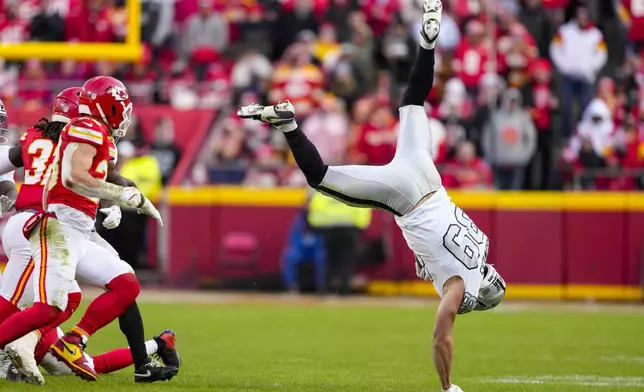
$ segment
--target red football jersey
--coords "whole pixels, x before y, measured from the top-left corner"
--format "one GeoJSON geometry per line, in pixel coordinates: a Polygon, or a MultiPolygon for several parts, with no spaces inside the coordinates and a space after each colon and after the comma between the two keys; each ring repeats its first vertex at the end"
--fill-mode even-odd
{"type": "Polygon", "coordinates": [[[51,139],[43,137],[39,130],[33,128],[29,128],[20,140],[21,153],[24,166],[24,181],[18,194],[15,207],[17,211],[27,209],[35,209],[42,212],[43,206],[42,195],[46,180],[45,174],[54,160],[56,145],[51,139]]]}
{"type": "Polygon", "coordinates": [[[70,143],[79,143],[90,144],[96,148],[96,154],[88,171],[95,179],[105,180],[107,176],[108,162],[116,158],[116,151],[113,139],[107,126],[90,117],[80,117],[72,120],[62,131],[57,148],[57,159],[52,171],[49,183],[48,204],[62,204],[83,212],[95,219],[99,202],[99,199],[86,197],[68,189],[63,185],[61,171],[65,156],[65,150],[70,143]]]}
{"type": "Polygon", "coordinates": [[[463,39],[455,51],[454,56],[456,67],[456,76],[459,77],[468,88],[476,88],[480,80],[487,71],[488,63],[490,58],[490,54],[484,44],[472,45],[467,39],[463,39]]]}
{"type": "Polygon", "coordinates": [[[629,40],[640,43],[644,41],[644,0],[623,0],[623,4],[630,20],[630,26],[628,34],[629,40]]]}

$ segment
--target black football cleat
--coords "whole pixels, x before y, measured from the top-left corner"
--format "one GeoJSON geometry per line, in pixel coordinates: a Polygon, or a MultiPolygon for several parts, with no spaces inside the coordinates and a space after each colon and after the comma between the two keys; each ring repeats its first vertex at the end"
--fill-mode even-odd
{"type": "Polygon", "coordinates": [[[159,335],[154,337],[154,339],[158,345],[158,350],[156,354],[159,359],[167,366],[172,366],[178,369],[180,366],[181,361],[180,357],[176,348],[176,333],[170,329],[166,329],[159,335]]]}
{"type": "Polygon", "coordinates": [[[134,371],[135,383],[150,383],[160,381],[168,381],[172,379],[178,372],[178,368],[171,366],[165,366],[156,361],[151,361],[143,365],[134,371]]]}

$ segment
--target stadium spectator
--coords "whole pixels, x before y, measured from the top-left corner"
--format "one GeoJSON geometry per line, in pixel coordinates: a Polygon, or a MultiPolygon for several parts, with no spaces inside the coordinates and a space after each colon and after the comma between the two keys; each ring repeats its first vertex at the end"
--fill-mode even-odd
{"type": "Polygon", "coordinates": [[[615,128],[612,117],[610,108],[604,100],[598,97],[592,100],[584,112],[581,120],[577,128],[577,133],[570,143],[574,151],[578,151],[581,145],[585,141],[589,141],[597,156],[604,158],[609,152],[613,144],[613,132],[615,128]]]}
{"type": "Polygon", "coordinates": [[[587,137],[580,137],[580,144],[579,151],[576,158],[574,160],[574,165],[576,177],[575,184],[582,189],[590,190],[597,189],[597,174],[599,170],[605,167],[605,160],[596,151],[593,146],[591,139],[587,137]]]}
{"type": "Polygon", "coordinates": [[[374,55],[376,48],[376,44],[372,29],[366,22],[366,17],[362,11],[356,11],[349,16],[351,29],[351,38],[348,43],[352,45],[346,48],[353,48],[352,55],[364,76],[365,80],[370,81],[374,76],[376,71],[374,61],[374,55]]]}
{"type": "Polygon", "coordinates": [[[456,148],[455,159],[449,161],[445,165],[442,178],[444,186],[448,188],[455,188],[471,190],[483,190],[492,188],[492,175],[488,165],[483,159],[477,157],[475,147],[471,142],[463,141],[456,148]]]}
{"type": "Polygon", "coordinates": [[[256,91],[261,95],[267,95],[273,73],[273,66],[266,56],[254,49],[249,49],[241,54],[233,66],[231,73],[231,81],[234,93],[233,103],[237,104],[243,93],[250,90],[256,91]]]}
{"type": "Polygon", "coordinates": [[[538,56],[538,50],[533,39],[525,27],[513,18],[509,18],[506,26],[501,36],[496,42],[497,46],[497,72],[508,75],[509,82],[512,87],[521,88],[529,78],[528,69],[532,63],[538,56]]]}
{"type": "Polygon", "coordinates": [[[237,19],[233,25],[235,31],[238,36],[236,37],[235,46],[242,48],[252,48],[258,50],[263,54],[267,56],[272,56],[272,47],[265,42],[273,42],[272,36],[274,29],[273,22],[266,17],[264,8],[259,4],[253,4],[248,2],[252,4],[244,8],[244,16],[237,19]]]}
{"type": "Polygon", "coordinates": [[[367,69],[357,56],[360,50],[352,44],[343,44],[341,48],[341,53],[339,59],[328,72],[328,87],[329,91],[339,98],[343,99],[347,107],[351,108],[357,99],[361,97],[368,89],[367,69]]]}
{"type": "Polygon", "coordinates": [[[122,26],[126,21],[126,14],[123,14],[124,10],[117,11],[119,9],[105,8],[104,2],[97,0],[90,0],[76,3],[70,9],[65,21],[65,40],[73,42],[114,42],[117,38],[116,33],[122,33],[122,26]],[[116,15],[112,15],[112,12],[116,12],[116,15]]]}
{"type": "Polygon", "coordinates": [[[141,41],[148,44],[156,51],[168,43],[171,38],[172,34],[173,23],[175,15],[175,8],[173,2],[164,0],[141,0],[141,41]]]}
{"type": "Polygon", "coordinates": [[[501,107],[492,114],[483,134],[483,147],[487,161],[492,165],[496,187],[500,189],[522,189],[526,172],[526,166],[534,154],[536,149],[537,132],[529,113],[521,107],[522,101],[521,94],[518,90],[511,88],[503,94],[501,107]]]}
{"type": "Polygon", "coordinates": [[[336,27],[336,35],[339,42],[345,42],[350,41],[352,29],[349,23],[349,15],[359,10],[359,5],[357,0],[329,0],[329,6],[324,17],[324,20],[336,27]]]}
{"type": "Polygon", "coordinates": [[[309,223],[324,240],[329,280],[328,287],[342,295],[351,294],[351,283],[358,261],[359,241],[361,233],[370,224],[372,213],[371,209],[350,207],[320,193],[315,192],[310,201],[307,219],[309,223]]]}
{"type": "Polygon", "coordinates": [[[379,38],[382,37],[387,28],[395,19],[398,16],[402,9],[401,1],[397,0],[365,0],[361,2],[361,8],[366,17],[366,20],[373,32],[375,37],[379,38]]]}
{"type": "Polygon", "coordinates": [[[303,31],[309,31],[317,33],[319,26],[319,19],[314,13],[314,8],[315,4],[313,0],[294,0],[287,8],[286,4],[274,24],[275,30],[273,36],[273,58],[280,58],[294,41],[298,34],[303,31]]]}
{"type": "Polygon", "coordinates": [[[284,165],[279,152],[270,143],[265,143],[256,148],[254,152],[254,163],[247,171],[243,184],[249,186],[258,187],[273,188],[279,185],[282,178],[281,173],[284,165]]]}
{"type": "Polygon", "coordinates": [[[588,8],[584,6],[579,6],[576,11],[575,18],[559,28],[550,48],[550,56],[554,64],[563,77],[562,114],[563,118],[562,125],[562,137],[570,138],[572,131],[570,121],[574,120],[572,116],[572,106],[575,101],[578,105],[581,114],[592,98],[594,84],[598,74],[607,61],[607,53],[602,33],[591,22],[588,8]]]}
{"type": "Polygon", "coordinates": [[[269,101],[275,101],[290,100],[294,105],[298,104],[298,116],[306,117],[315,107],[321,97],[324,80],[324,76],[319,66],[313,63],[311,54],[308,49],[307,44],[299,42],[292,45],[284,55],[274,72],[272,84],[269,94],[269,101]]]}
{"type": "Polygon", "coordinates": [[[164,185],[168,183],[178,163],[181,156],[181,151],[174,140],[174,123],[171,117],[160,117],[155,125],[154,134],[154,139],[150,146],[152,156],[156,157],[159,167],[161,171],[162,181],[164,185]]]}
{"type": "Polygon", "coordinates": [[[316,289],[318,293],[325,293],[327,281],[326,260],[324,241],[321,235],[312,230],[307,220],[308,209],[304,209],[301,213],[297,215],[291,228],[287,247],[284,251],[282,271],[284,284],[287,290],[294,293],[299,292],[300,288],[298,270],[302,263],[307,262],[314,262],[314,272],[316,289]]]}
{"type": "Polygon", "coordinates": [[[625,124],[624,128],[615,144],[615,148],[613,154],[618,162],[620,167],[624,169],[624,174],[617,185],[622,190],[642,189],[643,184],[642,179],[644,178],[642,169],[644,169],[644,141],[634,120],[630,120],[625,124]]]}
{"type": "Polygon", "coordinates": [[[6,104],[10,103],[15,100],[18,94],[18,86],[19,88],[18,79],[18,68],[9,66],[2,57],[0,59],[0,99],[6,104]]]}
{"type": "Polygon", "coordinates": [[[445,83],[443,99],[433,116],[441,121],[445,129],[445,144],[444,146],[447,150],[447,157],[453,157],[453,149],[462,141],[468,137],[468,131],[470,127],[470,122],[473,112],[473,106],[462,81],[456,78],[452,78],[445,83]]]}
{"type": "Polygon", "coordinates": [[[212,138],[212,144],[208,155],[209,175],[211,181],[215,183],[230,184],[241,183],[246,173],[246,154],[248,153],[244,148],[244,130],[241,121],[233,118],[228,118],[223,123],[216,136],[212,138]]]}
{"type": "Polygon", "coordinates": [[[638,52],[644,50],[644,29],[641,28],[644,24],[644,7],[641,2],[641,0],[621,0],[620,8],[619,10],[628,30],[628,37],[633,51],[638,52]]]}
{"type": "Polygon", "coordinates": [[[157,82],[159,76],[157,72],[151,67],[152,55],[151,51],[148,46],[144,46],[143,55],[142,59],[132,64],[123,77],[123,81],[127,83],[128,89],[135,103],[140,104],[140,103],[151,104],[155,102],[155,97],[157,82]]]}
{"type": "Polygon", "coordinates": [[[49,100],[51,94],[48,85],[49,81],[42,61],[36,59],[32,59],[27,61],[19,77],[19,84],[22,89],[19,94],[23,107],[30,108],[35,108],[40,107],[49,100]]]}
{"type": "Polygon", "coordinates": [[[332,96],[325,96],[320,105],[305,121],[301,127],[311,141],[316,145],[323,160],[329,164],[339,164],[343,162],[347,152],[346,150],[349,132],[349,125],[347,116],[342,102],[338,99],[332,96]]]}
{"type": "Polygon", "coordinates": [[[182,35],[182,46],[181,50],[184,63],[193,63],[197,72],[197,77],[200,81],[205,73],[206,66],[211,63],[218,60],[228,47],[229,43],[229,27],[227,22],[220,12],[216,11],[214,8],[213,0],[199,0],[199,11],[188,19],[186,23],[186,27],[182,35]]]}
{"type": "Polygon", "coordinates": [[[341,51],[340,45],[337,40],[335,27],[332,24],[326,23],[320,27],[320,31],[317,39],[313,44],[312,52],[314,57],[322,63],[325,68],[334,63],[340,55],[341,51]]]}
{"type": "Polygon", "coordinates": [[[466,20],[470,18],[475,18],[481,15],[484,10],[484,6],[481,0],[453,0],[451,3],[453,4],[454,12],[458,20],[466,20]]]}
{"type": "Polygon", "coordinates": [[[553,24],[543,4],[542,0],[525,0],[522,6],[518,17],[520,22],[524,25],[531,36],[535,40],[540,56],[543,57],[549,57],[549,47],[555,32],[553,24]]]}
{"type": "Polygon", "coordinates": [[[614,80],[608,77],[602,77],[597,84],[597,90],[596,97],[604,101],[608,106],[613,122],[615,126],[620,126],[626,117],[625,98],[616,91],[616,86],[614,80]]]}
{"type": "Polygon", "coordinates": [[[533,77],[531,83],[526,85],[523,94],[526,104],[526,109],[530,114],[537,130],[537,151],[531,163],[529,173],[530,179],[529,184],[531,189],[550,189],[552,178],[552,165],[554,153],[554,142],[553,135],[554,113],[559,107],[559,100],[553,91],[551,69],[549,62],[545,60],[539,60],[533,63],[531,70],[533,77]]]}
{"type": "Polygon", "coordinates": [[[467,139],[471,141],[477,146],[477,151],[482,152],[481,147],[482,133],[486,125],[489,121],[493,110],[498,107],[501,101],[501,95],[506,88],[506,84],[505,80],[495,73],[487,73],[481,78],[475,102],[475,111],[473,114],[472,125],[467,139]]]}
{"type": "Polygon", "coordinates": [[[45,0],[38,5],[37,12],[31,20],[29,29],[31,38],[32,40],[49,42],[47,41],[64,41],[65,37],[65,21],[61,14],[59,9],[51,6],[52,0],[45,0]]]}
{"type": "Polygon", "coordinates": [[[20,2],[15,0],[6,0],[3,5],[3,11],[0,15],[0,42],[5,43],[19,43],[28,40],[29,36],[29,20],[20,17],[18,9],[19,11],[20,2]]]}
{"type": "Polygon", "coordinates": [[[395,151],[397,138],[397,122],[388,106],[377,103],[375,108],[368,121],[362,127],[359,134],[356,147],[357,163],[375,165],[384,165],[388,163],[393,159],[395,151]]]}
{"type": "Polygon", "coordinates": [[[395,82],[399,90],[407,84],[408,78],[418,45],[408,33],[406,26],[400,20],[396,20],[386,31],[382,41],[382,52],[387,61],[388,66],[391,72],[395,82]]]}
{"type": "Polygon", "coordinates": [[[58,66],[58,71],[55,78],[71,82],[74,81],[81,81],[88,78],[91,73],[91,66],[86,63],[79,63],[73,60],[67,59],[60,62],[58,66]]]}
{"type": "Polygon", "coordinates": [[[471,93],[475,93],[481,79],[484,74],[490,70],[490,63],[491,58],[489,37],[486,36],[485,27],[480,21],[472,20],[466,24],[466,35],[456,49],[454,54],[453,67],[456,76],[461,79],[467,88],[471,93]]]}

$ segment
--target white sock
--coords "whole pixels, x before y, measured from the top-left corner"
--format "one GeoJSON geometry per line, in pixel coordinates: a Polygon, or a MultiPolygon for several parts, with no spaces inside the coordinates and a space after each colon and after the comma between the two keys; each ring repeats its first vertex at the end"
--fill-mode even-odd
{"type": "Polygon", "coordinates": [[[158,348],[159,350],[157,342],[153,339],[154,340],[149,340],[145,342],[146,347],[146,351],[148,355],[152,355],[158,352],[158,348]]]}
{"type": "Polygon", "coordinates": [[[290,132],[295,130],[299,127],[298,126],[295,120],[294,120],[290,122],[276,127],[278,129],[283,132],[290,132]]]}
{"type": "Polygon", "coordinates": [[[423,37],[421,33],[421,38],[419,42],[420,46],[424,49],[427,50],[431,50],[435,48],[436,44],[437,41],[435,40],[434,42],[430,43],[428,43],[423,37]]]}

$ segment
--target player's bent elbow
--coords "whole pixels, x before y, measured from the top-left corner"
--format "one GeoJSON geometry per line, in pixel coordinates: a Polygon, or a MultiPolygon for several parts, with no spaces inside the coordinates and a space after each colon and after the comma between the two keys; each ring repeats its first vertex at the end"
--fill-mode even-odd
{"type": "Polygon", "coordinates": [[[64,187],[69,189],[73,187],[74,186],[74,182],[71,176],[67,177],[63,177],[62,179],[62,182],[64,187]]]}

